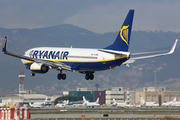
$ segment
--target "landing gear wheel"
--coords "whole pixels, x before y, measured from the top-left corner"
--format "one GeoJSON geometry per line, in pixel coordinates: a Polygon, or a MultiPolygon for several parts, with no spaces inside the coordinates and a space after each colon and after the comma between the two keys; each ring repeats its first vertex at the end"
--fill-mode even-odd
{"type": "Polygon", "coordinates": [[[90,80],[93,80],[94,79],[94,75],[91,73],[89,76],[90,80]]]}
{"type": "Polygon", "coordinates": [[[85,77],[86,80],[89,80],[89,74],[86,74],[85,77]]]}
{"type": "Polygon", "coordinates": [[[65,80],[66,78],[66,74],[63,73],[63,75],[61,70],[61,73],[60,72],[57,76],[58,80],[62,80],[60,79],[65,80]]]}
{"type": "Polygon", "coordinates": [[[35,73],[33,72],[32,71],[31,76],[35,76],[35,73]]]}
{"type": "Polygon", "coordinates": [[[66,78],[66,74],[62,74],[61,77],[64,81],[66,78]]]}
{"type": "Polygon", "coordinates": [[[61,74],[58,74],[57,76],[58,80],[61,80],[61,74]]]}
{"type": "Polygon", "coordinates": [[[93,80],[94,78],[94,77],[93,73],[88,74],[88,72],[85,76],[86,81],[87,80],[91,79],[89,80],[93,80]]]}

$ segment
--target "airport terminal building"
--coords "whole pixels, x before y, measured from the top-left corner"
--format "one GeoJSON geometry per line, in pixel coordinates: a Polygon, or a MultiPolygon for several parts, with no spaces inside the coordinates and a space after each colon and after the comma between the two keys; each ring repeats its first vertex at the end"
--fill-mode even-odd
{"type": "Polygon", "coordinates": [[[163,102],[173,101],[172,100],[176,97],[177,102],[178,101],[180,101],[180,91],[172,91],[169,89],[165,87],[147,87],[141,88],[134,90],[131,89],[126,87],[113,87],[110,89],[98,91],[93,91],[92,89],[84,88],[77,88],[77,91],[65,91],[63,92],[63,96],[85,96],[85,98],[91,102],[94,102],[99,96],[100,101],[99,102],[102,106],[102,104],[106,104],[109,105],[113,103],[113,98],[118,102],[123,102],[125,101],[131,105],[134,105],[141,104],[140,99],[142,96],[146,102],[155,102],[159,103],[160,107],[163,102]]]}
{"type": "Polygon", "coordinates": [[[134,104],[135,102],[135,92],[130,90],[129,88],[121,87],[112,87],[112,89],[96,91],[93,91],[93,89],[83,88],[77,88],[77,91],[63,91],[63,96],[85,96],[85,97],[88,101],[92,102],[96,101],[97,98],[99,98],[99,104],[105,104],[109,105],[113,102],[113,98],[118,102],[125,102],[123,101],[127,100],[127,103],[134,104]]]}
{"type": "Polygon", "coordinates": [[[144,86],[143,91],[139,92],[135,92],[135,104],[141,104],[140,99],[140,97],[143,97],[146,102],[155,102],[159,103],[160,107],[162,103],[172,101],[176,96],[176,101],[180,101],[180,91],[171,91],[171,90],[164,87],[156,87],[158,88],[152,87],[145,87],[144,86]]]}

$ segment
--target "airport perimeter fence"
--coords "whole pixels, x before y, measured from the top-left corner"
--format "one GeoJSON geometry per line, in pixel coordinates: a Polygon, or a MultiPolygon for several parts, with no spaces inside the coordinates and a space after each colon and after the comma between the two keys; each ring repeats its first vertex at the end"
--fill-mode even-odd
{"type": "Polygon", "coordinates": [[[42,118],[30,119],[33,120],[180,120],[180,118],[168,116],[163,117],[165,118],[42,118]]]}

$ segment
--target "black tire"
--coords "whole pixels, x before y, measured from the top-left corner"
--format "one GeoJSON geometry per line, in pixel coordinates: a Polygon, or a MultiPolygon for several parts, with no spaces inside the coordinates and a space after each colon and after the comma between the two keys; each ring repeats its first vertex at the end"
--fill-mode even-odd
{"type": "Polygon", "coordinates": [[[94,75],[92,74],[89,75],[90,80],[93,80],[94,79],[94,75]]]}
{"type": "Polygon", "coordinates": [[[58,80],[61,80],[61,74],[58,74],[57,76],[58,80]]]}
{"type": "Polygon", "coordinates": [[[89,74],[86,74],[85,77],[86,80],[89,80],[89,74]]]}
{"type": "Polygon", "coordinates": [[[62,74],[61,77],[64,81],[66,78],[66,74],[62,74]]]}
{"type": "Polygon", "coordinates": [[[35,76],[35,73],[33,72],[32,71],[31,76],[35,76]]]}

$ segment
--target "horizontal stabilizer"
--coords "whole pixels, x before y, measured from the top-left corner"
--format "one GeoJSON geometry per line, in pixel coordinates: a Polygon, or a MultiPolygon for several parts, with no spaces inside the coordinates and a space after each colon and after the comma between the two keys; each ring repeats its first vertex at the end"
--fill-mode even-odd
{"type": "Polygon", "coordinates": [[[112,50],[102,49],[98,49],[98,51],[100,51],[112,54],[120,55],[124,55],[129,56],[130,54],[130,52],[118,51],[112,50]]]}

